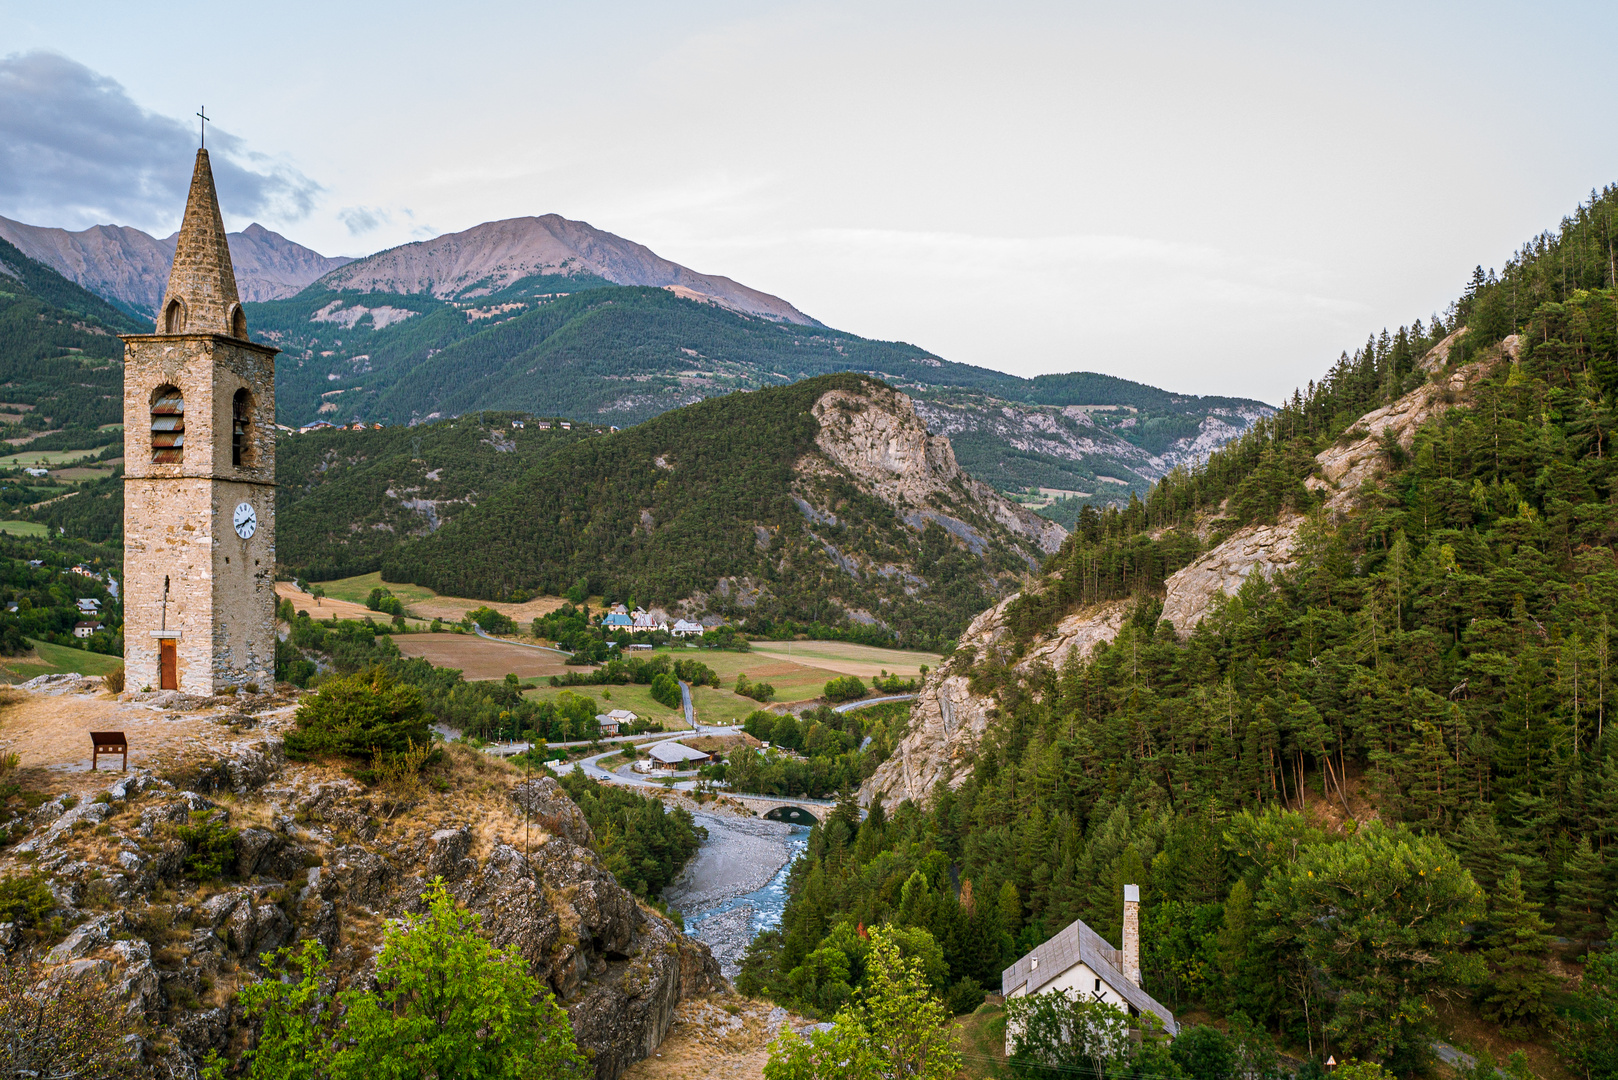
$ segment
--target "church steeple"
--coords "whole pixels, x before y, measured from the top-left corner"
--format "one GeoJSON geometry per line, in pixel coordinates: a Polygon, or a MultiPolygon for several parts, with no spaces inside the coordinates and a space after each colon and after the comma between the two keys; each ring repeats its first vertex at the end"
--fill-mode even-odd
{"type": "Polygon", "coordinates": [[[246,340],[247,333],[207,151],[199,148],[181,230],[178,235],[173,265],[159,316],[158,332],[166,334],[222,334],[246,340]]]}

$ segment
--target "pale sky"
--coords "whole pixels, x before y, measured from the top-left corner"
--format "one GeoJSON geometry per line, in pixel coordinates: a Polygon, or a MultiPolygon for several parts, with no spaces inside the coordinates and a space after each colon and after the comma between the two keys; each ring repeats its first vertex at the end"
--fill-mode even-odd
{"type": "Polygon", "coordinates": [[[1279,399],[1375,331],[1443,310],[1479,263],[1492,267],[1618,174],[1611,43],[1618,38],[1618,5],[1590,3],[870,3],[307,3],[46,4],[0,0],[0,214],[43,225],[131,224],[164,236],[178,225],[198,105],[206,104],[228,226],[260,222],[324,253],[358,255],[499,218],[555,212],[619,234],[698,271],[722,274],[783,297],[823,322],[864,336],[911,341],[950,359],[1022,374],[1093,369],[1183,391],[1279,399]]]}

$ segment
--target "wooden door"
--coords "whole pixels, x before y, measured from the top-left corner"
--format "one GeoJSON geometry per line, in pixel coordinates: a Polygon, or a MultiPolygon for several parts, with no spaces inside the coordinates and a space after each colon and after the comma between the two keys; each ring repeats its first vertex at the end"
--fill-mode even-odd
{"type": "Polygon", "coordinates": [[[177,653],[176,642],[171,639],[160,639],[160,689],[169,690],[178,690],[177,663],[177,653]]]}

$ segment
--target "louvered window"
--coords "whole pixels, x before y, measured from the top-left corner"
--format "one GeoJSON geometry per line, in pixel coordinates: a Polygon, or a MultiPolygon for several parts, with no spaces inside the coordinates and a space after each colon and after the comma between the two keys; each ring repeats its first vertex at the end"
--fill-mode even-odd
{"type": "Polygon", "coordinates": [[[232,450],[232,465],[240,468],[249,452],[248,427],[250,417],[251,401],[249,392],[244,389],[236,392],[233,399],[232,450]]]}
{"type": "Polygon", "coordinates": [[[151,435],[153,463],[180,463],[183,459],[184,437],[184,402],[182,394],[174,387],[165,387],[157,392],[152,408],[151,435]]]}

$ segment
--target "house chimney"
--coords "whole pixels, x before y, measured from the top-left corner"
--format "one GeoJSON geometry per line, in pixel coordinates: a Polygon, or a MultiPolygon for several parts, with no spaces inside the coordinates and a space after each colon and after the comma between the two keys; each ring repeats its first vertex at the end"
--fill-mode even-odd
{"type": "Polygon", "coordinates": [[[1140,965],[1139,918],[1139,887],[1135,884],[1125,884],[1124,891],[1122,941],[1122,972],[1125,978],[1137,987],[1141,987],[1142,979],[1140,965]]]}

